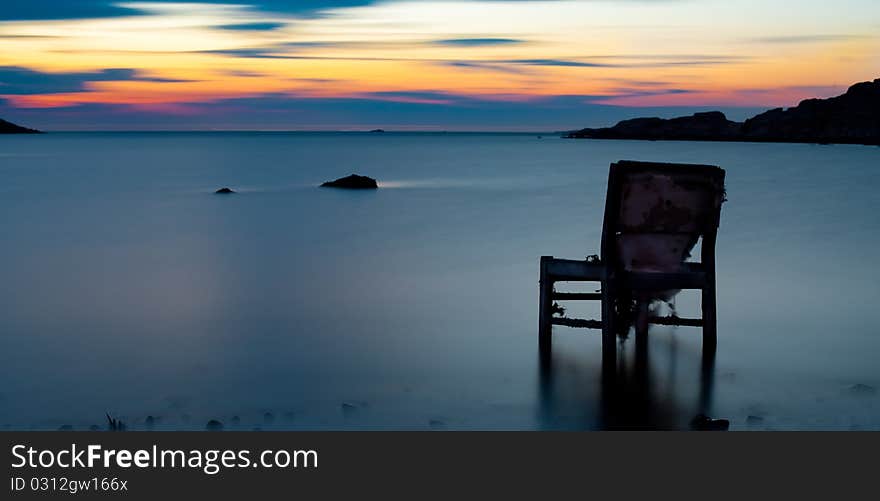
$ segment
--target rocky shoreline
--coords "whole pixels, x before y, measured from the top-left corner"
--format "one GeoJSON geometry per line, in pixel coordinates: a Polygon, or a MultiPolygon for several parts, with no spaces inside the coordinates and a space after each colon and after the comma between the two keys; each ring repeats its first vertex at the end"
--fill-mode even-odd
{"type": "Polygon", "coordinates": [[[41,131],[20,126],[10,122],[0,119],[0,134],[20,134],[22,133],[26,134],[41,133],[41,131]]]}
{"type": "Polygon", "coordinates": [[[730,121],[719,111],[697,113],[691,116],[670,119],[652,118],[640,118],[622,121],[613,127],[603,128],[588,128],[568,133],[566,138],[657,140],[772,142],[861,144],[866,145],[880,145],[880,78],[872,81],[852,85],[845,94],[827,99],[810,99],[802,101],[798,106],[786,109],[778,108],[762,113],[743,122],[730,121]]]}

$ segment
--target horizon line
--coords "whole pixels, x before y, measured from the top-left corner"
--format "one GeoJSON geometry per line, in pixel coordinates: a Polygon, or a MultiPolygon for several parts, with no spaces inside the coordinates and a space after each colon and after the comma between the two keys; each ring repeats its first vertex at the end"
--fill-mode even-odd
{"type": "Polygon", "coordinates": [[[412,129],[408,130],[400,129],[384,129],[380,132],[373,129],[297,129],[203,129],[194,128],[190,129],[39,129],[43,133],[170,133],[193,132],[215,132],[220,133],[224,132],[239,133],[243,132],[264,133],[357,133],[367,134],[424,133],[443,134],[447,133],[458,134],[483,134],[487,133],[502,134],[556,134],[570,132],[579,129],[537,130],[514,130],[492,129],[475,130],[471,129],[464,130],[448,129],[412,129]]]}

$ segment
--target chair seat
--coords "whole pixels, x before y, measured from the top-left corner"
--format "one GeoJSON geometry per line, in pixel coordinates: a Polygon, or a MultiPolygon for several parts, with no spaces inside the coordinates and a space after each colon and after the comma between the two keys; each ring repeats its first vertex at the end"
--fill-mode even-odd
{"type": "Polygon", "coordinates": [[[621,272],[618,277],[618,283],[623,287],[635,290],[649,290],[656,291],[676,289],[703,289],[707,284],[707,274],[701,270],[688,270],[679,272],[626,271],[621,272]]]}

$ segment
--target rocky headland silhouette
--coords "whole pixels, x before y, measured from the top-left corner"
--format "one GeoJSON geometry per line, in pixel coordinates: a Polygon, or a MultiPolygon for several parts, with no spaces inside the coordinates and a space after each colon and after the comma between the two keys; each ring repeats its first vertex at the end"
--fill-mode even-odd
{"type": "Polygon", "coordinates": [[[639,118],[621,121],[616,126],[605,128],[587,128],[567,133],[567,138],[665,140],[775,142],[822,143],[880,145],[880,78],[870,82],[862,82],[851,86],[845,94],[827,99],[807,99],[795,107],[773,109],[755,116],[743,122],[732,121],[719,111],[697,113],[691,116],[670,119],[654,118],[639,118]]]}
{"type": "Polygon", "coordinates": [[[40,131],[20,126],[2,119],[0,119],[0,134],[28,133],[40,133],[40,131]]]}

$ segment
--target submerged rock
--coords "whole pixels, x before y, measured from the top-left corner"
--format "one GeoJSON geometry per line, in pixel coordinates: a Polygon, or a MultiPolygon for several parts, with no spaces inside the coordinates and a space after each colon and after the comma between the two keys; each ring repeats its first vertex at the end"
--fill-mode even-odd
{"type": "Polygon", "coordinates": [[[351,189],[375,189],[379,187],[376,180],[370,177],[351,174],[351,175],[331,181],[325,182],[320,185],[322,187],[327,187],[351,189]]]}
{"type": "Polygon", "coordinates": [[[713,419],[703,414],[699,414],[690,423],[692,429],[698,431],[727,431],[729,428],[729,421],[725,419],[713,419]]]}
{"type": "Polygon", "coordinates": [[[223,429],[223,425],[220,421],[212,419],[212,420],[208,421],[206,425],[206,430],[209,431],[222,431],[223,429]]]}
{"type": "Polygon", "coordinates": [[[223,187],[225,188],[221,188],[216,191],[215,190],[215,194],[234,194],[237,192],[227,187],[223,187]]]}
{"type": "Polygon", "coordinates": [[[111,417],[108,412],[106,415],[108,423],[108,431],[126,431],[126,424],[120,419],[111,417]]]}
{"type": "Polygon", "coordinates": [[[876,394],[876,388],[872,386],[860,383],[850,386],[849,388],[849,392],[856,395],[872,395],[876,394]]]}
{"type": "Polygon", "coordinates": [[[344,419],[348,420],[357,418],[361,412],[364,407],[363,403],[346,402],[341,403],[341,409],[344,419]]]}

